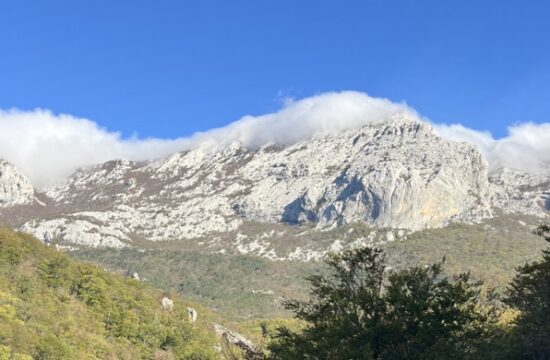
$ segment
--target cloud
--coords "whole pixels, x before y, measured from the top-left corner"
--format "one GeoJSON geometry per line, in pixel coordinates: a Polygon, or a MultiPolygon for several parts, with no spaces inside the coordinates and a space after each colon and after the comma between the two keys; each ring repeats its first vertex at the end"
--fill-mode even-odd
{"type": "Polygon", "coordinates": [[[177,151],[181,148],[181,140],[139,139],[122,139],[119,133],[109,132],[90,120],[77,118],[69,115],[55,115],[45,110],[24,111],[14,110],[0,111],[0,157],[13,163],[30,179],[34,186],[41,189],[59,182],[78,168],[100,163],[113,159],[122,158],[137,160],[159,157],[177,151]]]}
{"type": "Polygon", "coordinates": [[[550,174],[550,123],[537,124],[533,123],[525,123],[509,127],[507,136],[500,139],[495,139],[488,131],[478,131],[467,128],[459,124],[448,125],[442,124],[434,124],[434,128],[437,134],[445,138],[456,141],[463,141],[472,143],[476,145],[488,160],[491,171],[503,167],[507,167],[534,173],[550,174]]]}
{"type": "Polygon", "coordinates": [[[56,115],[49,111],[40,109],[31,111],[12,110],[0,111],[0,157],[14,163],[31,181],[36,188],[43,189],[60,181],[78,168],[93,165],[114,159],[145,160],[158,158],[176,152],[201,146],[207,148],[220,148],[235,142],[239,142],[247,146],[254,147],[269,143],[289,144],[314,135],[335,133],[373,121],[380,121],[396,112],[415,112],[403,104],[397,104],[385,99],[372,98],[364,94],[353,92],[327,93],[297,101],[285,101],[282,109],[277,112],[260,116],[246,116],[224,127],[197,133],[189,137],[173,139],[143,139],[135,138],[125,139],[119,134],[100,127],[93,121],[63,114],[56,115]]]}
{"type": "MultiPolygon", "coordinates": [[[[286,145],[314,136],[337,133],[373,122],[383,122],[396,113],[404,113],[421,120],[415,110],[403,103],[395,103],[386,99],[371,97],[363,93],[349,91],[325,93],[295,101],[291,100],[285,101],[281,109],[273,113],[257,116],[246,116],[224,127],[197,133],[191,136],[173,139],[157,139],[123,138],[120,134],[100,127],[93,121],[63,114],[57,115],[45,110],[22,111],[18,110],[0,111],[0,157],[14,163],[31,181],[38,188],[43,189],[58,182],[72,173],[75,169],[115,159],[144,160],[159,158],[174,152],[199,147],[215,149],[224,147],[234,142],[239,142],[246,146],[255,147],[270,143],[286,145]]],[[[550,168],[550,124],[522,124],[509,128],[509,136],[497,140],[488,132],[477,131],[458,124],[452,125],[432,123],[437,133],[446,138],[457,141],[466,141],[476,144],[488,159],[492,169],[505,166],[531,171],[540,171],[543,167],[550,168]]]]}
{"type": "Polygon", "coordinates": [[[291,144],[310,137],[337,133],[373,122],[383,122],[396,113],[405,113],[418,118],[417,113],[405,104],[392,102],[387,99],[371,97],[363,93],[348,91],[346,92],[332,92],[306,98],[296,101],[290,99],[286,100],[282,109],[274,113],[258,116],[246,116],[224,127],[193,135],[189,140],[192,145],[223,147],[233,142],[238,142],[249,147],[255,147],[271,143],[286,145],[291,144]]]}

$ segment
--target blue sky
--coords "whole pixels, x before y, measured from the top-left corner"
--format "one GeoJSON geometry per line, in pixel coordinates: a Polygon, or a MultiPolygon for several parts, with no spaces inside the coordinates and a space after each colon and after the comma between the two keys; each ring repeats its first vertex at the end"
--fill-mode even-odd
{"type": "Polygon", "coordinates": [[[227,124],[247,114],[262,114],[277,110],[285,97],[302,98],[328,91],[354,90],[407,103],[425,116],[440,123],[461,123],[471,128],[488,130],[498,137],[505,135],[507,126],[521,122],[548,122],[550,110],[550,2],[544,1],[269,1],[104,1],[14,0],[0,2],[0,108],[34,109],[38,107],[91,119],[112,131],[121,131],[124,136],[174,138],[227,124]]]}

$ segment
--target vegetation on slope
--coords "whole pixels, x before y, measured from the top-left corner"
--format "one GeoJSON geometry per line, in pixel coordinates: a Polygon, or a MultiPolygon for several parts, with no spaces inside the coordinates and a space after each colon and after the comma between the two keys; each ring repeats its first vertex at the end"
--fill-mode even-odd
{"type": "Polygon", "coordinates": [[[161,300],[164,294],[141,282],[109,273],[94,265],[77,262],[66,255],[43,245],[33,237],[0,228],[0,346],[0,359],[134,359],[208,359],[217,357],[215,350],[216,340],[208,322],[208,315],[201,309],[176,296],[172,297],[175,306],[172,311],[161,309],[161,300]],[[186,309],[189,305],[200,310],[199,320],[192,325],[189,321],[186,309]]]}
{"type": "Polygon", "coordinates": [[[398,271],[389,270],[381,249],[363,248],[332,256],[326,261],[333,271],[330,276],[311,276],[309,280],[312,288],[311,298],[307,301],[289,301],[285,304],[298,318],[307,322],[307,326],[298,332],[282,327],[270,346],[273,358],[280,359],[460,359],[481,358],[485,352],[486,340],[492,337],[492,330],[498,322],[497,314],[490,305],[480,306],[482,295],[480,283],[472,280],[468,273],[451,277],[443,276],[441,262],[428,267],[418,266],[398,271]]]}
{"type": "MultiPolygon", "coordinates": [[[[308,301],[289,300],[286,305],[304,325],[297,330],[283,326],[278,329],[269,345],[271,359],[419,359],[525,359],[542,360],[550,357],[550,250],[543,250],[542,258],[518,268],[516,275],[503,296],[483,295],[481,282],[472,281],[469,272],[450,277],[442,273],[442,263],[426,266],[416,266],[399,270],[389,269],[381,249],[364,248],[333,255],[326,261],[331,270],[329,276],[317,275],[309,277],[311,295],[308,301]],[[509,307],[502,307],[501,301],[509,307]]],[[[550,242],[550,226],[540,226],[535,232],[550,242]]]]}
{"type": "MultiPolygon", "coordinates": [[[[487,297],[482,284],[471,280],[469,273],[456,276],[444,275],[442,264],[388,267],[379,250],[368,248],[331,256],[325,266],[295,264],[285,271],[264,264],[277,264],[263,259],[236,256],[228,257],[181,252],[170,255],[159,250],[149,251],[128,250],[133,256],[116,257],[121,252],[103,253],[104,258],[126,270],[141,270],[138,259],[149,259],[145,263],[165,258],[157,263],[158,272],[146,273],[153,280],[171,289],[171,282],[178,279],[199,294],[203,286],[204,297],[218,290],[219,301],[230,298],[229,305],[241,311],[254,304],[255,297],[250,296],[243,305],[225,293],[232,286],[236,295],[246,289],[265,289],[275,284],[281,288],[294,281],[300,271],[309,268],[310,297],[302,296],[285,304],[295,315],[295,319],[250,320],[230,327],[252,338],[255,346],[254,359],[312,359],[321,358],[344,359],[454,358],[459,359],[542,359],[550,357],[550,321],[547,310],[550,306],[550,252],[544,251],[542,257],[520,268],[502,297],[503,303],[487,297]],[[169,279],[159,277],[175,267],[181,271],[169,279]],[[255,350],[270,349],[263,355],[255,350]],[[206,269],[205,279],[198,274],[206,269]],[[248,285],[246,279],[258,278],[248,285]],[[248,272],[248,277],[238,277],[248,272]],[[192,271],[198,263],[201,267],[192,271]]],[[[160,300],[165,294],[139,281],[109,273],[96,266],[78,262],[29,236],[0,228],[0,360],[58,359],[176,359],[247,358],[239,347],[225,343],[220,347],[211,328],[213,317],[206,311],[176,296],[169,295],[174,301],[174,311],[162,310],[160,300]],[[197,323],[190,324],[186,310],[189,305],[197,308],[201,314],[197,323]]],[[[482,242],[460,234],[461,224],[446,230],[463,237],[459,247],[482,242]]],[[[410,240],[413,250],[422,240],[413,236],[410,240]]],[[[548,227],[541,227],[538,234],[548,237],[548,227]]],[[[506,243],[488,242],[497,249],[506,243]]],[[[275,307],[280,298],[272,299],[271,306],[275,307]]],[[[452,245],[446,239],[439,244],[452,245]]],[[[532,242],[532,247],[540,247],[540,243],[532,242]]]]}
{"type": "MultiPolygon", "coordinates": [[[[83,249],[72,251],[71,255],[79,259],[100,264],[111,270],[123,274],[136,271],[146,281],[161,289],[177,292],[233,319],[244,320],[263,318],[287,317],[291,314],[280,305],[282,300],[290,298],[303,299],[307,296],[308,283],[303,278],[309,274],[326,273],[327,267],[321,262],[275,261],[250,255],[212,254],[190,250],[176,241],[168,243],[143,242],[139,244],[140,249],[83,249]]],[[[387,256],[389,265],[397,269],[406,268],[418,265],[428,265],[446,258],[445,272],[452,274],[470,271],[474,277],[484,280],[486,284],[502,293],[514,275],[514,269],[527,261],[536,259],[546,244],[543,239],[533,234],[529,229],[537,224],[540,219],[521,215],[503,215],[480,224],[452,224],[444,228],[420,231],[381,245],[387,256]]],[[[329,233],[315,233],[314,241],[328,247],[336,239],[345,237],[346,232],[352,231],[366,238],[374,230],[363,224],[355,224],[333,230],[329,233]]]]}
{"type": "Polygon", "coordinates": [[[304,279],[305,274],[324,272],[324,263],[305,263],[297,261],[276,262],[256,256],[211,254],[190,251],[150,249],[143,251],[136,249],[83,249],[70,252],[71,256],[87,261],[98,263],[113,271],[123,274],[137,272],[143,280],[159,288],[177,292],[219,313],[223,313],[225,317],[240,321],[251,319],[281,317],[288,317],[289,313],[281,306],[282,300],[290,298],[302,298],[306,295],[307,283],[304,279]]]}
{"type": "Polygon", "coordinates": [[[405,268],[422,264],[431,264],[446,257],[445,272],[453,274],[464,272],[471,272],[474,276],[502,293],[515,275],[515,268],[540,257],[541,250],[548,245],[542,238],[532,232],[540,222],[539,218],[516,214],[512,215],[503,214],[492,219],[488,219],[480,224],[470,224],[454,223],[444,228],[424,230],[410,234],[407,238],[388,243],[382,246],[388,256],[388,261],[392,267],[405,268]]]}

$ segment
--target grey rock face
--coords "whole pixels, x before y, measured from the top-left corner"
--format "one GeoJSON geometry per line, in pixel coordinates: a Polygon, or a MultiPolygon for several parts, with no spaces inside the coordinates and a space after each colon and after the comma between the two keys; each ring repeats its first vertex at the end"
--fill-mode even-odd
{"type": "Polygon", "coordinates": [[[454,220],[474,220],[490,214],[487,199],[488,189],[487,164],[478,151],[469,145],[447,142],[434,135],[429,124],[398,117],[387,123],[368,126],[336,136],[310,140],[306,143],[297,144],[267,156],[260,152],[241,170],[243,177],[248,177],[254,185],[247,188],[247,193],[232,203],[241,217],[259,221],[281,221],[291,224],[315,223],[321,226],[336,226],[357,222],[365,222],[377,227],[391,227],[415,230],[430,227],[440,227],[454,220]]]}
{"type": "Polygon", "coordinates": [[[542,175],[532,174],[525,173],[517,170],[506,168],[501,168],[496,171],[490,176],[491,186],[491,201],[494,206],[501,209],[507,213],[520,213],[537,216],[546,216],[550,208],[550,177],[542,175]]]}
{"type": "Polygon", "coordinates": [[[0,207],[7,207],[16,205],[29,204],[33,202],[34,198],[34,190],[32,185],[29,180],[18,171],[14,165],[4,160],[0,159],[0,207]]]}

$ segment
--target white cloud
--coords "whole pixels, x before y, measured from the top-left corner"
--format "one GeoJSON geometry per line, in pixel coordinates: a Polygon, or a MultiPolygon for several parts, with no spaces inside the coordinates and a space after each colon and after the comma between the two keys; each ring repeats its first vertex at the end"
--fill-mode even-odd
{"type": "MultiPolygon", "coordinates": [[[[134,160],[154,159],[174,152],[201,146],[218,148],[237,141],[252,147],[269,143],[290,144],[311,136],[336,133],[372,122],[385,120],[394,113],[401,112],[420,118],[415,110],[402,103],[395,103],[386,99],[374,98],[360,92],[331,92],[295,101],[286,101],[281,109],[274,113],[258,116],[246,116],[224,127],[194,134],[189,137],[174,139],[123,139],[120,134],[100,127],[92,121],[67,115],[56,115],[44,110],[24,111],[16,110],[0,111],[0,157],[12,162],[28,176],[36,187],[43,188],[58,182],[77,168],[91,165],[118,158],[134,160]]],[[[473,130],[459,124],[449,125],[432,123],[437,133],[444,137],[458,141],[467,141],[476,144],[488,159],[492,168],[505,166],[532,171],[550,167],[550,124],[522,124],[509,128],[509,135],[501,139],[495,139],[490,133],[473,130]]]]}
{"type": "Polygon", "coordinates": [[[368,123],[387,120],[393,113],[407,113],[414,117],[418,116],[414,110],[405,104],[394,103],[387,99],[371,97],[363,93],[347,91],[348,92],[331,92],[295,101],[287,99],[282,109],[274,113],[258,116],[246,116],[224,127],[195,134],[189,139],[192,144],[204,144],[204,146],[224,146],[237,141],[249,147],[255,147],[271,143],[275,143],[283,145],[294,143],[303,139],[318,135],[338,133],[345,130],[359,127],[368,123]]]}
{"type": "Polygon", "coordinates": [[[476,144],[487,159],[490,165],[491,171],[500,167],[507,167],[535,173],[550,173],[550,123],[537,124],[531,123],[525,123],[509,127],[507,136],[500,139],[496,139],[488,132],[483,132],[470,129],[458,124],[450,125],[434,124],[434,128],[439,135],[446,138],[457,141],[464,141],[476,144]]]}
{"type": "Polygon", "coordinates": [[[75,169],[119,158],[138,160],[157,157],[177,151],[181,148],[181,140],[170,140],[148,139],[143,140],[133,139],[122,139],[120,134],[111,132],[101,128],[95,123],[89,120],[76,118],[69,115],[55,115],[48,111],[42,110],[26,111],[10,110],[0,112],[0,157],[14,163],[31,181],[35,187],[42,188],[54,184],[72,173],[75,169]]]}

